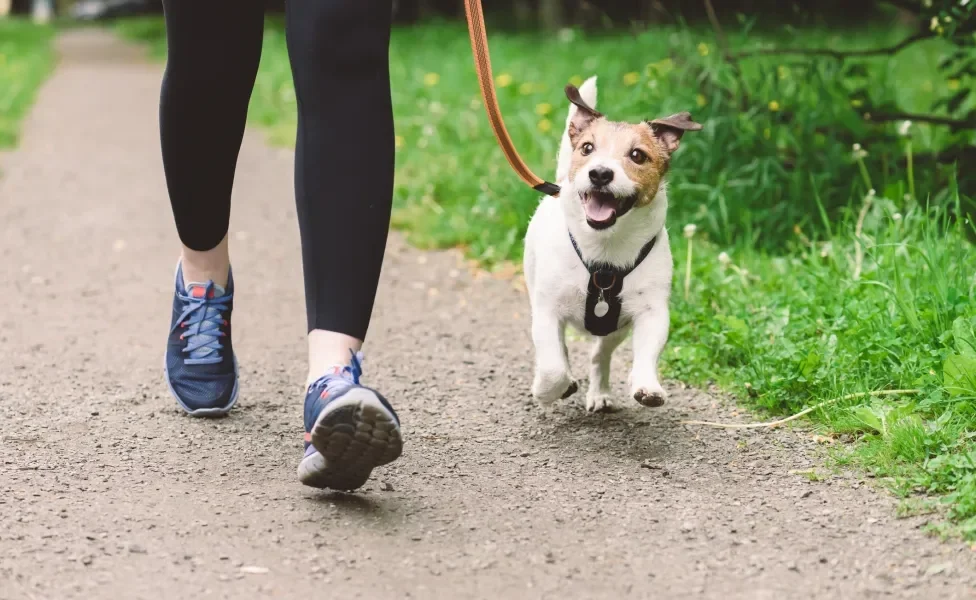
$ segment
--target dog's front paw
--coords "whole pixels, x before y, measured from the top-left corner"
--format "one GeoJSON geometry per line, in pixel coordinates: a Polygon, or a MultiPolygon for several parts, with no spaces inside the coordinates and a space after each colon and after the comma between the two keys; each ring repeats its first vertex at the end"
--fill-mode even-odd
{"type": "Polygon", "coordinates": [[[578,383],[572,379],[568,373],[564,372],[537,372],[533,383],[532,390],[533,395],[540,403],[549,404],[559,399],[564,399],[569,397],[578,391],[578,383]]]}
{"type": "Polygon", "coordinates": [[[658,383],[653,385],[643,386],[635,388],[633,392],[634,399],[640,404],[647,407],[659,407],[665,404],[667,393],[658,383]]]}
{"type": "Polygon", "coordinates": [[[607,394],[587,394],[585,405],[588,412],[611,412],[615,410],[615,407],[611,395],[607,394]]]}

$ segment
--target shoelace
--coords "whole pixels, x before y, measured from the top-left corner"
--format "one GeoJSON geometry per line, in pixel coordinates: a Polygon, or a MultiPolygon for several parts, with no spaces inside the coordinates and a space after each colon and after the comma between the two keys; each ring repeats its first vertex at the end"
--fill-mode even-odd
{"type": "Polygon", "coordinates": [[[189,297],[187,306],[177,321],[177,326],[187,329],[180,337],[187,341],[187,346],[182,351],[190,356],[185,360],[185,364],[212,364],[221,362],[220,350],[224,349],[219,340],[227,334],[219,329],[225,322],[222,313],[228,310],[233,294],[228,294],[218,297],[210,297],[215,283],[208,281],[202,298],[189,297]]]}
{"type": "Polygon", "coordinates": [[[325,375],[316,380],[309,388],[310,392],[314,390],[320,392],[326,390],[331,394],[339,388],[354,385],[359,385],[363,371],[362,367],[363,357],[363,353],[350,350],[351,356],[351,360],[350,364],[325,375]]]}

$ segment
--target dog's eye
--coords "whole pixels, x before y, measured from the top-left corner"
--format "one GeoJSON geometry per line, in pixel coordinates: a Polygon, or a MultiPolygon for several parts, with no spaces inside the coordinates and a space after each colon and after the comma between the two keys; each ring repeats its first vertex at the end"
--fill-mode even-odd
{"type": "Polygon", "coordinates": [[[648,156],[642,151],[638,149],[633,149],[629,156],[632,161],[637,164],[644,164],[648,160],[648,156]]]}
{"type": "Polygon", "coordinates": [[[590,154],[594,151],[594,147],[592,143],[586,142],[581,147],[581,155],[586,156],[590,154]]]}

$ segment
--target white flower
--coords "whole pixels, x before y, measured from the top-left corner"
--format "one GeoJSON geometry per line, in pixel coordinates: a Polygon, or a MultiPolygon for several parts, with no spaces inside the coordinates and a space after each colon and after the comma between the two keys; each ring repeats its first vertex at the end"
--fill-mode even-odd
{"type": "Polygon", "coordinates": [[[852,147],[853,151],[856,152],[860,152],[862,148],[860,144],[858,143],[854,143],[852,147]]]}
{"type": "Polygon", "coordinates": [[[897,222],[898,220],[899,222],[902,218],[902,215],[899,213],[895,213],[892,215],[892,219],[897,222]]]}
{"type": "Polygon", "coordinates": [[[691,223],[686,225],[683,230],[684,237],[688,238],[692,238],[695,234],[697,227],[695,224],[691,223]]]}
{"type": "Polygon", "coordinates": [[[911,127],[912,123],[910,120],[906,120],[899,125],[898,130],[899,135],[905,137],[909,135],[909,131],[911,127]]]}
{"type": "Polygon", "coordinates": [[[870,196],[872,197],[876,195],[876,192],[874,188],[868,190],[868,196],[870,196]]]}
{"type": "Polygon", "coordinates": [[[726,266],[732,261],[727,253],[723,251],[719,254],[717,258],[719,263],[724,266],[726,266]]]}

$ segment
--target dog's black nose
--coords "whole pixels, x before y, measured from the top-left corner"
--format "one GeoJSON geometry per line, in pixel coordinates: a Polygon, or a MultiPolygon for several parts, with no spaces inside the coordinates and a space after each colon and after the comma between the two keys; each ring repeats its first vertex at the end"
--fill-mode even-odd
{"type": "Polygon", "coordinates": [[[589,177],[592,183],[597,186],[605,186],[612,182],[614,174],[612,169],[604,167],[598,167],[589,171],[589,177]]]}

